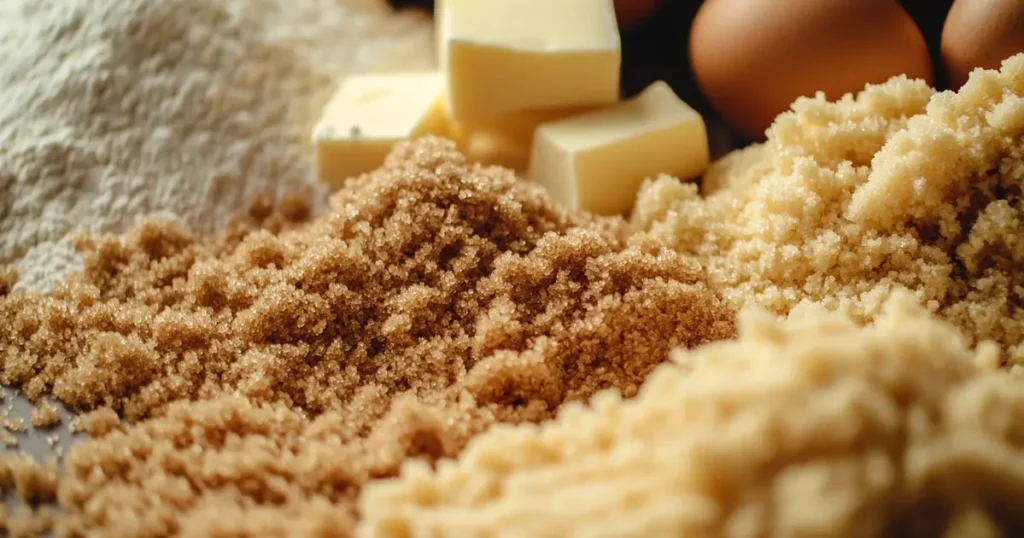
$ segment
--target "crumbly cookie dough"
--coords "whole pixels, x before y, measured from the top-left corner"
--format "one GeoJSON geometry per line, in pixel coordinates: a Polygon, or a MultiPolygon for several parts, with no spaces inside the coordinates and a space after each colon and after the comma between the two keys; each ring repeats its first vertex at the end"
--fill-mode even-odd
{"type": "Polygon", "coordinates": [[[707,266],[710,280],[737,309],[751,303],[781,315],[808,305],[823,305],[865,323],[878,315],[886,298],[899,287],[913,291],[919,303],[960,328],[973,342],[998,341],[1010,363],[1024,364],[1024,207],[1021,194],[1024,177],[1024,54],[1007,59],[1000,71],[977,71],[960,91],[936,94],[922,82],[897,78],[831,104],[822,99],[801,99],[770,128],[767,142],[734,153],[716,163],[706,176],[703,198],[697,188],[665,177],[649,183],[640,195],[633,223],[684,253],[693,254],[707,266]]]}
{"type": "Polygon", "coordinates": [[[818,312],[781,321],[759,310],[742,313],[739,339],[674,353],[674,364],[659,366],[632,401],[608,391],[595,396],[589,405],[567,404],[556,420],[541,425],[499,426],[473,440],[456,462],[441,463],[434,471],[422,463],[408,462],[400,478],[370,484],[361,500],[360,537],[449,536],[613,537],[684,536],[690,537],[759,536],[819,537],[916,536],[1018,536],[1024,529],[1020,500],[1024,494],[1024,377],[997,368],[998,351],[993,343],[972,351],[964,337],[917,306],[915,298],[899,291],[886,302],[873,324],[863,327],[841,314],[818,312]]]}

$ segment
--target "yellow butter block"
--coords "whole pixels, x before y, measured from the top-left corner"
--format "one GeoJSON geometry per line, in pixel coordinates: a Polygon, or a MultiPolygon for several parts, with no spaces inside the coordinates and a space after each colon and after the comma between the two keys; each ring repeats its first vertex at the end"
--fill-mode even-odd
{"type": "Polygon", "coordinates": [[[416,73],[388,73],[349,76],[328,103],[320,120],[314,128],[313,137],[316,148],[316,167],[319,180],[338,187],[347,179],[371,171],[381,164],[396,142],[428,134],[451,136],[444,98],[444,78],[439,72],[420,72],[416,73]]]}
{"type": "Polygon", "coordinates": [[[540,126],[535,135],[528,177],[546,188],[556,201],[570,208],[608,215],[628,212],[643,181],[663,173],[687,180],[700,176],[708,166],[709,158],[706,127],[701,115],[677,97],[666,83],[660,81],[651,85],[635,98],[615,106],[540,126]]]}
{"type": "Polygon", "coordinates": [[[456,123],[452,125],[452,136],[459,148],[471,161],[487,165],[497,165],[512,169],[520,173],[526,173],[528,166],[535,129],[542,124],[574,116],[590,109],[571,109],[519,112],[500,117],[489,122],[474,124],[456,123]]]}
{"type": "Polygon", "coordinates": [[[519,173],[525,173],[528,167],[531,148],[529,144],[503,133],[494,131],[484,131],[474,133],[459,140],[458,145],[460,149],[471,162],[487,165],[501,166],[515,171],[519,173]]]}
{"type": "Polygon", "coordinates": [[[443,0],[439,51],[444,57],[441,61],[448,78],[449,111],[458,122],[483,122],[518,111],[556,109],[608,105],[618,101],[621,48],[612,0],[443,0]]]}

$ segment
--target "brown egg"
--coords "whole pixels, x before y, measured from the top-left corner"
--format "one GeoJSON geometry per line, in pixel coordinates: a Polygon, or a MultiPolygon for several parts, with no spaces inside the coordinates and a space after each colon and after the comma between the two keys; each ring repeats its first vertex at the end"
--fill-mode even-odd
{"type": "Polygon", "coordinates": [[[707,0],[697,13],[690,36],[690,60],[698,84],[710,103],[731,123],[752,139],[762,139],[765,130],[778,114],[787,110],[795,98],[822,91],[831,99],[862,90],[866,83],[882,83],[898,73],[932,82],[932,70],[928,49],[916,25],[896,0],[707,0]]]}
{"type": "Polygon", "coordinates": [[[956,90],[966,82],[969,74],[975,68],[998,69],[1002,61],[1015,54],[1024,52],[1024,0],[957,0],[951,8],[944,25],[941,42],[941,56],[949,87],[956,90]]]}
{"type": "Polygon", "coordinates": [[[620,27],[627,31],[638,26],[648,19],[661,5],[662,0],[615,0],[614,4],[616,16],[620,27]]]}

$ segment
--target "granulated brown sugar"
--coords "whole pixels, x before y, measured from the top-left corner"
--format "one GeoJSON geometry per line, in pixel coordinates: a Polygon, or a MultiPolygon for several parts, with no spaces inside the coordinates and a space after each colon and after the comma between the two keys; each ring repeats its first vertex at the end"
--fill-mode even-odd
{"type": "Polygon", "coordinates": [[[1011,363],[1024,363],[1024,200],[1024,54],[1007,60],[1000,71],[978,71],[958,93],[935,93],[922,82],[897,78],[832,104],[820,99],[798,100],[792,112],[780,116],[770,130],[767,143],[738,151],[715,164],[705,181],[706,199],[695,188],[666,177],[652,183],[640,194],[635,222],[680,251],[694,255],[706,265],[712,283],[735,308],[751,302],[780,315],[813,303],[846,312],[861,322],[874,318],[892,289],[909,288],[923,305],[960,328],[974,342],[992,339],[1000,344],[1011,363]]]}
{"type": "Polygon", "coordinates": [[[594,397],[589,407],[568,403],[555,420],[538,426],[498,426],[472,441],[458,458],[435,469],[410,461],[399,479],[369,484],[360,502],[364,519],[357,534],[362,537],[567,536],[695,537],[937,537],[1024,536],[1024,377],[997,369],[998,350],[991,344],[970,352],[965,338],[921,309],[909,295],[896,294],[885,305],[875,324],[864,328],[837,313],[779,320],[762,312],[743,312],[738,340],[675,353],[674,364],[659,366],[632,401],[607,392],[594,397]]]}
{"type": "Polygon", "coordinates": [[[449,142],[432,138],[400,145],[380,170],[354,180],[330,199],[331,214],[310,222],[302,204],[287,205],[277,212],[260,203],[250,213],[261,229],[238,227],[220,239],[201,240],[170,224],[147,223],[123,237],[106,236],[83,240],[84,272],[55,287],[51,296],[14,292],[0,299],[0,317],[12,321],[0,328],[0,381],[19,385],[34,399],[50,392],[76,410],[107,408],[84,425],[94,437],[69,453],[58,496],[65,513],[58,521],[58,535],[345,535],[355,519],[354,501],[364,481],[394,474],[404,459],[455,456],[470,437],[494,423],[548,419],[563,402],[583,399],[608,386],[633,395],[648,373],[676,346],[690,347],[734,336],[733,315],[706,286],[700,265],[642,236],[625,238],[625,222],[571,214],[551,204],[540,188],[517,181],[510,171],[469,166],[449,142]]]}

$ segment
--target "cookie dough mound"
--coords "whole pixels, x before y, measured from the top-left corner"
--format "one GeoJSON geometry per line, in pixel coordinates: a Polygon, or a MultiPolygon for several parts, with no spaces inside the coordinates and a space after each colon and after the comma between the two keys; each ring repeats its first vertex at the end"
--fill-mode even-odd
{"type": "Polygon", "coordinates": [[[864,327],[835,312],[779,320],[767,313],[746,311],[741,318],[739,339],[675,353],[674,364],[659,366],[632,401],[607,391],[594,396],[590,406],[566,405],[556,420],[541,425],[499,426],[473,441],[455,462],[441,462],[435,469],[409,462],[399,478],[375,483],[363,491],[360,536],[582,536],[661,537],[784,536],[799,537],[938,536],[949,526],[968,536],[1020,535],[1024,522],[1019,508],[1024,482],[1024,380],[996,367],[997,350],[990,344],[971,351],[961,335],[920,308],[912,297],[899,293],[889,299],[874,324],[864,327]]]}
{"type": "Polygon", "coordinates": [[[1024,363],[1024,240],[1024,203],[1021,196],[1024,174],[1024,54],[1007,59],[1000,71],[977,71],[959,92],[935,93],[922,82],[898,77],[830,104],[822,98],[797,100],[792,111],[778,116],[765,143],[738,151],[715,163],[705,179],[703,198],[696,188],[665,177],[651,183],[641,192],[634,223],[685,253],[693,253],[707,265],[710,279],[736,308],[753,303],[781,316],[805,305],[822,305],[866,323],[878,315],[886,298],[897,288],[911,289],[919,303],[957,325],[974,342],[993,340],[1000,344],[1010,362],[1024,363]]]}

